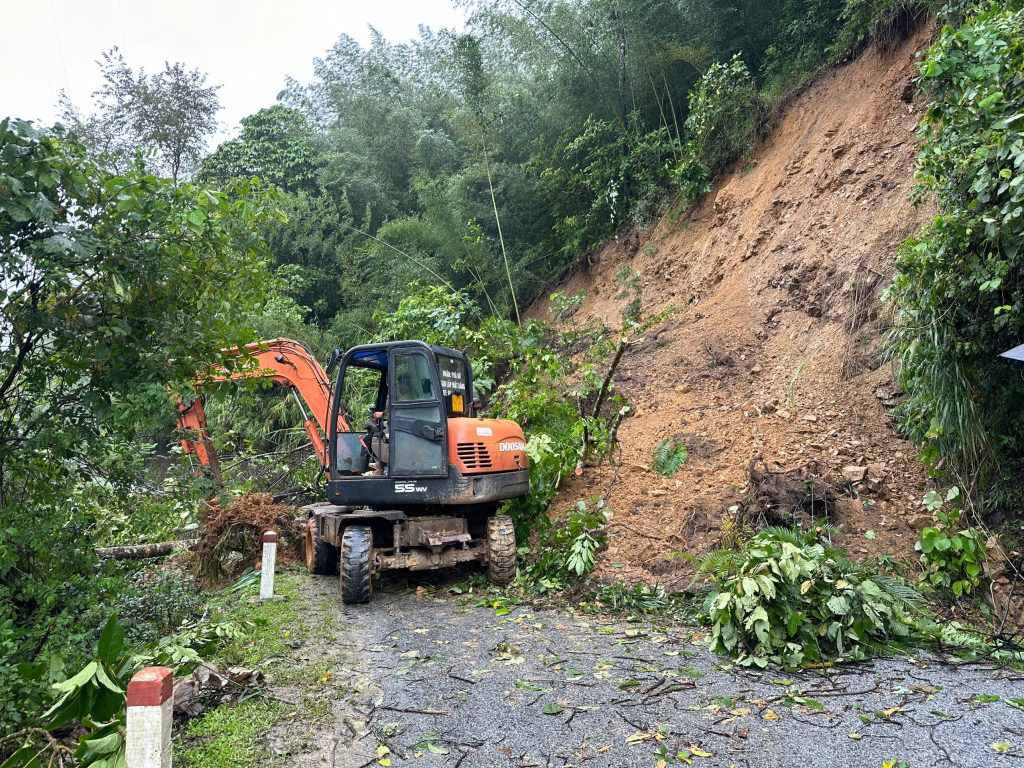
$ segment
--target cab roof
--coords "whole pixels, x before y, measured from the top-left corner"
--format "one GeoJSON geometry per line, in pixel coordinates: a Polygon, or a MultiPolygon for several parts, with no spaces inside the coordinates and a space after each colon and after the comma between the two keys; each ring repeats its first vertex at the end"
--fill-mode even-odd
{"type": "Polygon", "coordinates": [[[355,346],[347,351],[344,358],[346,365],[383,370],[387,368],[389,350],[399,347],[410,348],[418,348],[430,351],[435,355],[451,357],[466,360],[465,355],[460,352],[421,341],[414,340],[399,341],[355,346]]]}

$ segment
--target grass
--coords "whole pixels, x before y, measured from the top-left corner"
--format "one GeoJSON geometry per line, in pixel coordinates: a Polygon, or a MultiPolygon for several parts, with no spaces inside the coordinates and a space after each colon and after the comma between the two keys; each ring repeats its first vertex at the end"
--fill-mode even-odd
{"type": "MultiPolygon", "coordinates": [[[[253,698],[234,707],[217,707],[203,717],[191,721],[182,732],[175,735],[175,763],[190,768],[235,768],[268,764],[272,757],[265,753],[264,736],[286,713],[286,705],[278,701],[264,698],[253,698]]],[[[211,604],[222,611],[229,620],[252,623],[252,631],[242,638],[223,644],[209,661],[219,666],[236,665],[259,669],[278,678],[286,676],[293,671],[271,666],[272,659],[289,656],[288,642],[301,638],[306,634],[300,619],[298,595],[293,574],[281,573],[276,578],[275,593],[287,596],[287,600],[249,603],[249,598],[257,592],[257,584],[242,592],[223,592],[213,597],[211,604]]]]}
{"type": "Polygon", "coordinates": [[[262,744],[262,735],[278,721],[284,712],[284,705],[278,702],[260,699],[248,701],[234,708],[221,707],[213,710],[203,718],[193,721],[188,727],[185,736],[179,739],[185,744],[175,750],[175,762],[191,768],[236,768],[240,766],[266,764],[266,756],[262,744]]]}

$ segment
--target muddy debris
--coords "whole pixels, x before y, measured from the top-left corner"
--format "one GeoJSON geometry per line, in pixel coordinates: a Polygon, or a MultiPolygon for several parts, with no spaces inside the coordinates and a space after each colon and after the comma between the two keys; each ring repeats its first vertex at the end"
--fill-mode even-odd
{"type": "Polygon", "coordinates": [[[212,587],[235,578],[246,568],[257,568],[262,554],[263,533],[273,529],[280,537],[275,561],[282,568],[301,561],[304,529],[295,507],[274,503],[270,493],[249,493],[235,499],[223,506],[218,501],[207,501],[202,504],[197,564],[200,576],[212,587]]]}
{"type": "Polygon", "coordinates": [[[750,522],[760,528],[767,524],[795,527],[799,525],[805,530],[811,530],[817,521],[828,517],[830,505],[835,505],[835,494],[823,479],[814,475],[804,466],[782,471],[771,471],[765,463],[762,455],[758,454],[748,463],[749,498],[752,503],[747,513],[750,522]]]}

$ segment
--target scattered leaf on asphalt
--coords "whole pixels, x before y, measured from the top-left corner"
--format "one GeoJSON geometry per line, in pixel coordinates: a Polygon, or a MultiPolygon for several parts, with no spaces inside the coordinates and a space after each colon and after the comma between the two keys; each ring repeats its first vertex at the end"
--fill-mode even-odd
{"type": "Polygon", "coordinates": [[[997,741],[993,742],[989,745],[991,749],[998,753],[1004,753],[1008,752],[1012,745],[1009,741],[997,741]]]}
{"type": "Polygon", "coordinates": [[[779,716],[769,709],[763,714],[763,719],[772,720],[778,720],[779,716]]]}
{"type": "Polygon", "coordinates": [[[858,733],[852,733],[847,735],[850,739],[859,740],[863,737],[858,733]]]}
{"type": "Polygon", "coordinates": [[[543,690],[543,686],[537,684],[532,682],[516,679],[513,684],[518,688],[525,690],[534,691],[539,691],[543,690]]]}
{"type": "Polygon", "coordinates": [[[542,709],[542,713],[549,715],[556,715],[560,714],[564,711],[562,707],[555,703],[548,702],[542,709]]]}

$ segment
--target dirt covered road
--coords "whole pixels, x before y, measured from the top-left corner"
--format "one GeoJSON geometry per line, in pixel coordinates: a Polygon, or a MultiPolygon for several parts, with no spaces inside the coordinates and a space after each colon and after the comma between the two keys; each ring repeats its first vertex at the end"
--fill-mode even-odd
{"type": "Polygon", "coordinates": [[[918,656],[794,674],[746,671],[706,651],[699,628],[660,622],[513,606],[504,616],[476,596],[383,588],[364,606],[344,606],[337,597],[337,578],[291,573],[303,624],[291,656],[269,677],[276,693],[285,701],[309,700],[313,686],[315,703],[281,718],[267,736],[267,757],[277,764],[312,766],[402,765],[515,768],[656,766],[680,754],[697,766],[881,766],[889,761],[915,768],[931,766],[1015,766],[1024,762],[1024,713],[1007,700],[1024,696],[1024,675],[975,665],[954,667],[918,656]]]}

